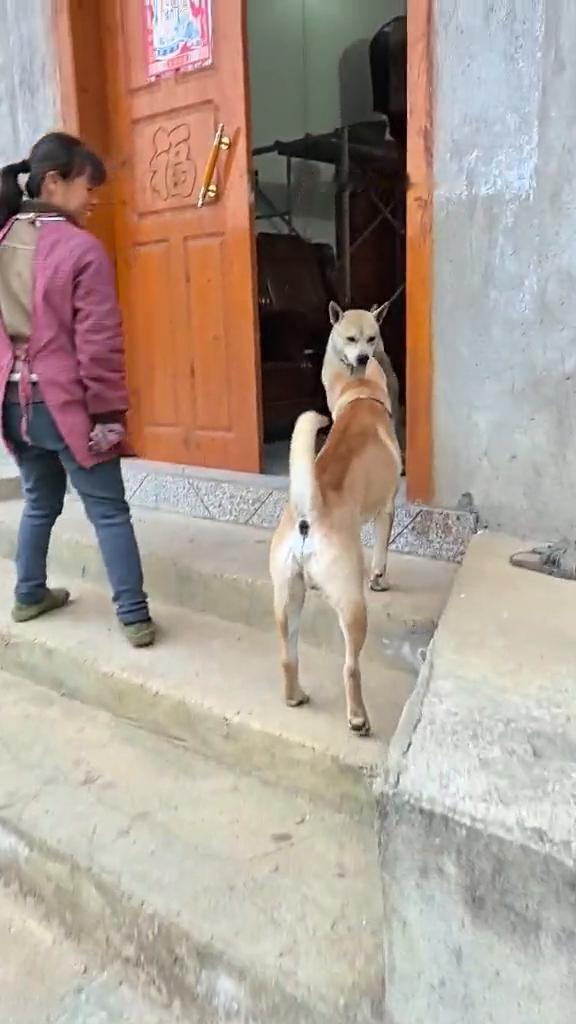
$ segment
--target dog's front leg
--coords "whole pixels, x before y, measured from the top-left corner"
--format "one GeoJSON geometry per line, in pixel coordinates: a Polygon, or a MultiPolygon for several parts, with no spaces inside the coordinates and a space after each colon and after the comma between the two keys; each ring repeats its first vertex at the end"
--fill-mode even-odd
{"type": "Polygon", "coordinates": [[[370,581],[370,587],[373,591],[382,592],[389,590],[387,579],[387,567],[388,551],[394,511],[393,507],[380,510],[375,521],[375,542],[373,551],[370,581]]]}

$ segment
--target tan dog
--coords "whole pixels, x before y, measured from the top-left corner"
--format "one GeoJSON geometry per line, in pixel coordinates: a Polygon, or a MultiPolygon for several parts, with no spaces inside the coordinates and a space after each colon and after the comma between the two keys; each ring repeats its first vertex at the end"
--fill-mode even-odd
{"type": "Polygon", "coordinates": [[[329,315],[332,326],[324,358],[322,373],[322,381],[326,390],[328,381],[338,369],[346,369],[350,376],[363,376],[369,357],[375,357],[385,373],[397,437],[400,437],[402,429],[398,380],[382,342],[380,327],[390,308],[390,301],[370,310],[354,309],[343,312],[336,302],[331,302],[329,306],[329,315]]]}
{"type": "Polygon", "coordinates": [[[337,613],[345,644],[344,678],[349,726],[356,734],[369,735],[370,723],[362,697],[359,659],[367,631],[364,560],[360,534],[362,524],[374,518],[376,531],[370,583],[374,590],[387,590],[386,575],[388,546],[401,468],[401,458],[394,430],[385,374],[374,358],[369,359],[362,378],[353,377],[341,366],[326,375],[325,385],[334,423],[323,449],[315,459],[316,433],[327,421],[315,412],[304,413],[297,421],[291,442],[289,502],[273,538],[270,556],[270,570],[274,588],[275,615],[281,643],[286,703],[293,708],[309,700],[299,683],[297,634],[307,585],[321,590],[337,613]]]}

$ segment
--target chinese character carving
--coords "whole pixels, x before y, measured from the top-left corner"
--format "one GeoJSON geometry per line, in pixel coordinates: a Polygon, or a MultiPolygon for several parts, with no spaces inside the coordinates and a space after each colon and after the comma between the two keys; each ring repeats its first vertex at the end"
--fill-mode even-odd
{"type": "Polygon", "coordinates": [[[154,151],[150,163],[150,186],[152,191],[164,201],[187,198],[192,194],[196,176],[196,166],[190,152],[190,127],[182,123],[170,130],[163,127],[158,128],[154,134],[154,151]]]}

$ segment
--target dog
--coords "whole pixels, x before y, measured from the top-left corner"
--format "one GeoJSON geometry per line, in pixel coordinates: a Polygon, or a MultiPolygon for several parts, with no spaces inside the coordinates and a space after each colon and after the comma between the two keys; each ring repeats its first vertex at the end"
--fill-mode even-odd
{"type": "Polygon", "coordinates": [[[370,357],[374,357],[380,365],[386,377],[397,438],[402,442],[403,430],[398,380],[382,342],[380,327],[389,310],[391,302],[378,306],[373,306],[371,310],[354,309],[344,312],[335,301],[329,303],[329,316],[332,328],[328,341],[322,369],[322,382],[326,391],[326,383],[337,367],[344,367],[351,376],[362,376],[370,357]]]}
{"type": "MultiPolygon", "coordinates": [[[[362,695],[359,661],[367,630],[364,559],[361,538],[361,524],[374,519],[376,534],[369,586],[378,592],[388,589],[386,577],[388,547],[402,463],[393,423],[392,409],[385,373],[371,353],[360,378],[352,374],[338,360],[325,366],[325,386],[334,424],[319,455],[315,457],[316,434],[328,421],[316,412],[303,413],[296,422],[291,442],[289,500],[271,544],[270,569],[274,593],[274,612],[280,640],[286,704],[295,708],[310,700],[300,684],[298,662],[299,624],[307,587],[321,590],[337,614],[345,643],[344,681],[349,729],[362,736],[370,734],[370,723],[362,695]]],[[[363,350],[376,344],[367,339],[362,342],[363,350]]]]}

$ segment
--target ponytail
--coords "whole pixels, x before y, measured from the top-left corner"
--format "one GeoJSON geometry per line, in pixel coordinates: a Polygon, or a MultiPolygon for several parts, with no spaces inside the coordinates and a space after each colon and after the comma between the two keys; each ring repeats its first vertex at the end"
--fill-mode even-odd
{"type": "Polygon", "coordinates": [[[78,139],[63,132],[52,132],[39,139],[31,149],[29,158],[6,166],[0,170],[0,229],[20,211],[24,195],[18,180],[20,175],[28,175],[26,192],[29,199],[40,199],[45,178],[49,173],[54,172],[64,181],[69,181],[87,173],[92,187],[98,187],[106,181],[106,169],[101,159],[78,139]]]}
{"type": "Polygon", "coordinates": [[[6,165],[0,172],[0,229],[13,217],[20,211],[23,198],[23,191],[18,181],[19,175],[30,174],[30,162],[26,159],[16,163],[6,165]]]}

